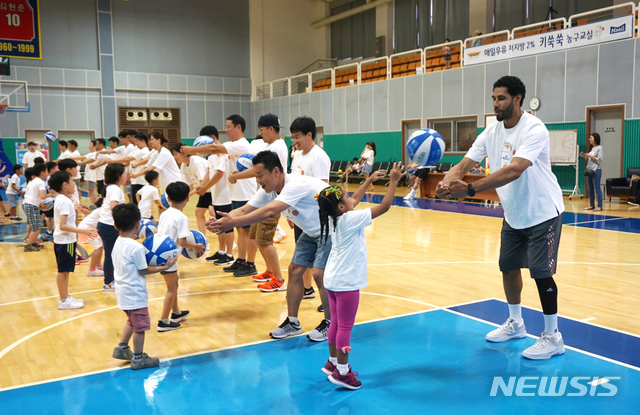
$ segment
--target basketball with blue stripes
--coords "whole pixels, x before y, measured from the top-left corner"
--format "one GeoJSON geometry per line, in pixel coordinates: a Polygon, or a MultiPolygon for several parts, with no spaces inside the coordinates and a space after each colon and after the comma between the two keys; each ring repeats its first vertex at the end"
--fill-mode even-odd
{"type": "Polygon", "coordinates": [[[48,197],[44,199],[43,198],[42,203],[44,206],[44,207],[40,209],[43,211],[48,211],[52,209],[54,205],[55,198],[53,197],[48,197]]]}
{"type": "MultiPolygon", "coordinates": [[[[207,136],[198,136],[200,137],[196,138],[193,145],[196,147],[202,146],[204,145],[215,144],[215,142],[211,137],[207,136]]],[[[200,156],[206,157],[208,154],[199,153],[200,156]]]]}
{"type": "Polygon", "coordinates": [[[244,154],[239,157],[238,157],[236,165],[238,172],[241,172],[249,168],[253,167],[253,161],[254,155],[252,154],[244,154]]]}
{"type": "Polygon", "coordinates": [[[8,187],[9,185],[10,180],[9,177],[4,177],[6,178],[3,178],[1,182],[3,186],[4,186],[8,187]]]}
{"type": "Polygon", "coordinates": [[[56,139],[56,135],[51,131],[47,132],[44,135],[45,140],[49,142],[54,142],[56,139]]]}
{"type": "Polygon", "coordinates": [[[171,207],[170,206],[169,200],[166,193],[163,193],[161,196],[160,201],[161,205],[165,208],[167,209],[171,207]]]}
{"type": "Polygon", "coordinates": [[[201,244],[205,245],[205,249],[200,256],[197,254],[195,249],[187,248],[182,248],[182,255],[187,258],[192,259],[196,259],[202,256],[208,247],[208,242],[205,236],[200,232],[196,230],[190,230],[190,235],[186,237],[186,240],[192,243],[201,244]]]}
{"type": "Polygon", "coordinates": [[[180,250],[176,243],[172,240],[170,236],[161,234],[153,234],[145,239],[142,243],[145,248],[146,261],[151,266],[160,266],[165,265],[167,261],[173,259],[179,255],[180,250]]]}
{"type": "Polygon", "coordinates": [[[140,228],[138,234],[138,238],[140,238],[144,239],[156,233],[157,233],[157,228],[155,224],[151,220],[147,219],[141,219],[140,224],[140,228]]]}
{"type": "Polygon", "coordinates": [[[435,130],[426,128],[428,129],[420,129],[414,132],[409,138],[406,145],[407,154],[412,161],[423,166],[432,166],[440,161],[445,151],[445,143],[441,135],[435,130]]]}

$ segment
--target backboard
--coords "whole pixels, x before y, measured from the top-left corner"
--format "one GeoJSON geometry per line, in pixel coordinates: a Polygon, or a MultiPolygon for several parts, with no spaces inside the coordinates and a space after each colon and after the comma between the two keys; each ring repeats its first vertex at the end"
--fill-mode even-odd
{"type": "Polygon", "coordinates": [[[0,83],[0,105],[7,105],[6,110],[8,111],[27,112],[30,110],[28,96],[28,85],[26,81],[2,80],[0,83]]]}

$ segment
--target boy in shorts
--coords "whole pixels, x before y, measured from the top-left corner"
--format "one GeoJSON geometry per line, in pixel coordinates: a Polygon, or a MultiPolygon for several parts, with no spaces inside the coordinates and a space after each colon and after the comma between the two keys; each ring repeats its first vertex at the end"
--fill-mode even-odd
{"type": "Polygon", "coordinates": [[[27,217],[28,229],[26,243],[24,247],[25,252],[39,251],[43,246],[38,243],[38,237],[41,231],[42,225],[42,219],[40,210],[42,199],[46,197],[45,185],[44,181],[47,177],[47,170],[45,164],[36,164],[25,173],[28,181],[23,204],[23,209],[27,217]]]}
{"type": "Polygon", "coordinates": [[[134,203],[116,205],[112,212],[115,226],[120,233],[114,245],[112,253],[114,269],[115,292],[119,307],[128,315],[119,344],[112,353],[112,358],[131,361],[131,369],[135,370],[157,366],[159,362],[158,358],[148,356],[143,350],[146,331],[150,330],[150,320],[148,308],[148,294],[146,284],[146,275],[165,270],[175,265],[177,258],[172,259],[162,266],[147,266],[144,247],[134,239],[139,230],[141,217],[138,208],[134,203]],[[133,336],[133,352],[129,346],[129,341],[133,336]]]}
{"type": "Polygon", "coordinates": [[[10,204],[10,220],[22,220],[17,215],[18,196],[20,197],[24,197],[24,192],[20,188],[20,184],[21,180],[20,176],[22,176],[24,169],[22,165],[18,164],[13,166],[14,173],[11,177],[6,192],[7,198],[10,204]]]}
{"type": "Polygon", "coordinates": [[[146,172],[144,178],[148,184],[143,186],[140,190],[138,190],[135,196],[138,207],[142,218],[147,219],[153,219],[152,208],[155,205],[161,208],[160,197],[158,189],[159,183],[159,173],[154,170],[146,172]]]}
{"type": "Polygon", "coordinates": [[[57,171],[48,180],[49,185],[57,194],[54,206],[54,216],[55,228],[53,234],[54,249],[58,271],[57,278],[57,284],[60,297],[58,301],[58,309],[76,309],[84,307],[84,301],[72,298],[68,293],[69,273],[74,272],[76,263],[75,258],[75,252],[78,233],[93,237],[97,236],[97,230],[78,229],[75,225],[76,221],[76,210],[71,198],[76,189],[72,175],[66,171],[57,171]]]}

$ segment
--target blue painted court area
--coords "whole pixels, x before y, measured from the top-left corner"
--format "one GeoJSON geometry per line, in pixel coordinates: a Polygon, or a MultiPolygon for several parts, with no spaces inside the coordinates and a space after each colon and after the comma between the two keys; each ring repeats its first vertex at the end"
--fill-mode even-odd
{"type": "Polygon", "coordinates": [[[438,310],[360,325],[354,328],[351,361],[364,386],[356,392],[341,389],[330,383],[320,370],[328,355],[326,343],[311,343],[303,336],[161,362],[158,368],[139,371],[124,369],[0,392],[3,413],[108,414],[135,413],[142,414],[260,413],[279,414],[375,413],[434,414],[510,413],[527,414],[556,413],[596,413],[636,414],[639,402],[637,387],[640,383],[640,371],[571,350],[548,361],[528,361],[521,357],[522,351],[536,340],[529,338],[498,344],[486,343],[483,336],[495,326],[444,310],[438,310]],[[554,390],[561,396],[542,396],[549,388],[549,377],[560,377],[554,390]],[[586,384],[595,378],[608,378],[607,386],[586,384]],[[505,387],[494,387],[494,396],[490,396],[495,378],[503,380],[505,387]],[[546,385],[541,394],[539,386],[543,377],[546,385]],[[566,387],[561,389],[562,377],[566,377],[566,387]],[[532,396],[516,396],[519,391],[532,396]],[[571,393],[584,396],[567,396],[571,393]]]}

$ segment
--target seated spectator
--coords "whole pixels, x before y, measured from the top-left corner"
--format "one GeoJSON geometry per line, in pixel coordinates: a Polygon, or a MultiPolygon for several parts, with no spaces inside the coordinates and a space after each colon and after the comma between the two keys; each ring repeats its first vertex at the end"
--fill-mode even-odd
{"type": "Polygon", "coordinates": [[[339,179],[337,181],[338,183],[342,181],[347,182],[348,182],[348,178],[349,174],[354,173],[360,173],[361,169],[361,166],[359,161],[358,158],[354,157],[349,165],[345,171],[341,174],[339,179]]]}

